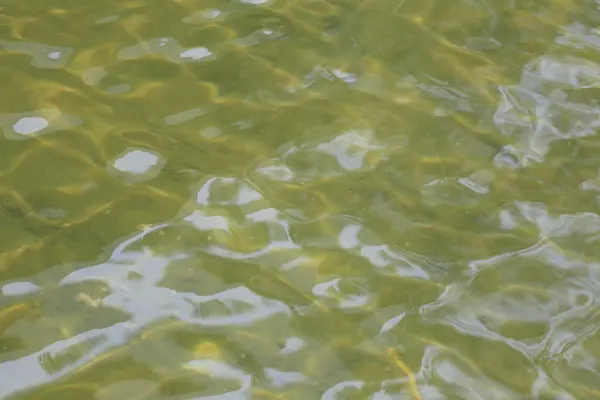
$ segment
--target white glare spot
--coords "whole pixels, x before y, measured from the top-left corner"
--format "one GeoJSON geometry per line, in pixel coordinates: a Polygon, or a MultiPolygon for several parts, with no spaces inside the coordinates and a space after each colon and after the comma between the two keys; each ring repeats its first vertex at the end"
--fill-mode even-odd
{"type": "Polygon", "coordinates": [[[15,296],[28,294],[33,293],[39,291],[39,287],[33,283],[27,282],[12,282],[14,283],[9,283],[5,285],[2,289],[2,294],[5,296],[15,296]]]}
{"type": "Polygon", "coordinates": [[[28,135],[42,130],[49,125],[48,121],[42,117],[25,117],[16,122],[13,126],[14,131],[20,134],[24,135],[28,135]]]}
{"type": "Polygon", "coordinates": [[[379,333],[380,334],[382,334],[388,331],[389,331],[399,324],[403,319],[405,317],[406,313],[405,314],[404,312],[399,315],[392,318],[384,323],[379,333]]]}
{"type": "Polygon", "coordinates": [[[271,368],[264,368],[265,375],[271,380],[271,385],[277,388],[285,387],[291,384],[298,383],[303,381],[307,378],[300,372],[292,372],[282,371],[271,368]]]}
{"type": "Polygon", "coordinates": [[[114,167],[123,172],[127,172],[135,174],[143,174],[158,163],[159,159],[156,155],[145,151],[135,150],[128,153],[114,162],[114,167]]]}
{"type": "MultiPolygon", "coordinates": [[[[205,360],[194,360],[190,361],[182,366],[186,369],[207,375],[211,377],[230,380],[236,380],[240,386],[240,389],[236,393],[243,393],[243,391],[248,389],[252,384],[252,377],[241,370],[234,368],[223,362],[207,359],[205,360]]],[[[228,397],[224,393],[222,397],[228,397]]],[[[226,392],[230,394],[234,392],[226,392]]]]}
{"type": "Polygon", "coordinates": [[[341,248],[346,249],[356,248],[359,244],[358,234],[362,226],[355,224],[350,225],[346,225],[340,233],[339,240],[339,244],[341,248]]]}
{"type": "Polygon", "coordinates": [[[204,13],[204,17],[208,19],[213,19],[217,17],[221,14],[221,12],[220,10],[212,9],[213,10],[208,10],[204,13]]]}
{"type": "Polygon", "coordinates": [[[204,47],[199,47],[197,48],[193,48],[185,51],[180,54],[180,58],[184,58],[196,60],[208,57],[209,56],[213,54],[206,48],[204,47]]]}
{"type": "Polygon", "coordinates": [[[285,355],[294,353],[298,351],[304,347],[305,343],[303,339],[296,337],[290,337],[286,342],[284,348],[280,350],[282,351],[280,353],[285,355]]]}
{"type": "Polygon", "coordinates": [[[51,59],[56,60],[60,58],[61,54],[60,52],[56,51],[57,52],[52,52],[48,53],[48,57],[51,59]]]}
{"type": "Polygon", "coordinates": [[[247,204],[261,199],[264,197],[260,193],[253,189],[246,186],[242,186],[239,190],[237,198],[236,204],[240,205],[247,204]]]}
{"type": "Polygon", "coordinates": [[[294,173],[290,170],[288,166],[284,165],[267,165],[259,168],[255,171],[269,179],[276,181],[290,181],[294,179],[294,173]]]}
{"type": "Polygon", "coordinates": [[[343,71],[339,69],[332,69],[331,72],[334,75],[338,78],[348,83],[353,83],[357,81],[357,79],[356,75],[349,73],[343,71]]]}
{"type": "Polygon", "coordinates": [[[216,215],[212,216],[203,215],[200,211],[196,211],[184,219],[195,225],[194,226],[198,229],[202,231],[220,230],[229,231],[228,220],[221,216],[216,215]]]}

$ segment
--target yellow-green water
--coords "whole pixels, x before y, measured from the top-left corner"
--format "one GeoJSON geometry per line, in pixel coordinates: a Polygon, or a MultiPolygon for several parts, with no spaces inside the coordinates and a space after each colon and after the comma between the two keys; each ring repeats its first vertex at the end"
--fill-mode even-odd
{"type": "Polygon", "coordinates": [[[0,375],[0,399],[374,399],[600,399],[600,216],[600,138],[600,5],[592,0],[183,0],[143,1],[1,0],[0,5],[0,375]]]}

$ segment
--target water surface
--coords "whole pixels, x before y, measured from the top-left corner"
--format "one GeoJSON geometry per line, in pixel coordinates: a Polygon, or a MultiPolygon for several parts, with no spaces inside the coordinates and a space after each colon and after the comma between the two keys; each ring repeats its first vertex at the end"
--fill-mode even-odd
{"type": "Polygon", "coordinates": [[[324,399],[521,399],[562,400],[600,398],[600,306],[600,196],[600,104],[600,4],[591,0],[183,0],[137,1],[5,0],[0,3],[0,299],[0,399],[324,399]]]}

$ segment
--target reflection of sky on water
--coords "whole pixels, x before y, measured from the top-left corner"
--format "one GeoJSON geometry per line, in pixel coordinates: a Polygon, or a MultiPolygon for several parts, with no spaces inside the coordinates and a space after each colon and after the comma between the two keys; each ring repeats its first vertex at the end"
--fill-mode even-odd
{"type": "MultiPolygon", "coordinates": [[[[412,148],[406,143],[398,146],[379,137],[375,129],[358,126],[328,131],[314,140],[290,142],[248,171],[248,180],[218,176],[206,180],[177,219],[149,227],[119,244],[106,262],[82,267],[60,278],[61,290],[97,281],[105,285],[106,293],[89,301],[89,307],[115,309],[128,315],[127,320],[78,333],[67,339],[56,341],[34,353],[0,363],[0,396],[54,381],[133,339],[152,327],[170,319],[198,327],[244,329],[278,317],[291,325],[292,316],[311,317],[312,306],[297,306],[238,283],[203,294],[169,288],[166,277],[173,268],[203,268],[199,253],[224,261],[242,261],[268,272],[297,274],[290,287],[327,311],[364,312],[383,317],[371,324],[372,340],[386,347],[419,346],[424,350],[415,377],[424,398],[442,397],[439,388],[449,387],[466,398],[515,398],[519,396],[459,355],[461,350],[418,339],[407,345],[396,336],[410,323],[451,329],[452,334],[486,341],[486,351],[501,343],[504,352],[514,351],[514,360],[523,360],[523,371],[533,376],[532,398],[551,392],[570,397],[556,387],[556,381],[569,388],[567,372],[578,371],[600,381],[592,343],[600,326],[597,300],[600,289],[600,266],[591,249],[600,237],[600,219],[594,212],[556,212],[536,201],[506,199],[488,213],[499,238],[530,231],[535,244],[482,259],[439,261],[403,250],[402,243],[386,243],[375,227],[366,225],[358,217],[321,212],[313,221],[300,210],[279,208],[262,189],[299,188],[373,171],[412,148]],[[413,285],[426,282],[437,297],[433,300],[409,292],[406,303],[380,308],[376,283],[389,278],[413,285]],[[318,265],[331,252],[364,262],[365,269],[341,277],[302,269],[318,265]],[[75,362],[50,369],[45,362],[75,348],[85,349],[75,362]],[[511,337],[509,322],[530,330],[522,337],[511,337]],[[297,234],[310,224],[313,235],[297,234]]],[[[524,66],[519,82],[497,86],[499,98],[490,121],[505,140],[483,168],[455,176],[424,174],[416,192],[421,206],[435,210],[445,207],[468,208],[497,191],[507,169],[528,170],[549,160],[554,145],[593,137],[600,126],[600,108],[581,93],[597,88],[600,65],[580,57],[545,53],[524,66]]],[[[443,81],[409,76],[402,85],[386,87],[377,75],[316,66],[292,91],[312,88],[321,80],[334,81],[384,100],[397,89],[421,91],[438,102],[429,114],[442,118],[458,111],[471,114],[477,106],[470,94],[443,81]]],[[[173,37],[158,37],[123,48],[115,54],[120,61],[153,56],[176,64],[207,65],[220,58],[219,47],[184,47],[173,37]]],[[[51,107],[0,116],[0,124],[7,139],[27,139],[79,126],[83,121],[51,107]]],[[[250,397],[254,377],[242,368],[217,359],[181,360],[181,368],[212,379],[237,382],[238,388],[225,394],[195,398],[234,399],[250,397]]],[[[154,178],[168,160],[149,150],[130,149],[110,161],[108,168],[133,182],[154,178]]],[[[0,40],[3,49],[28,54],[35,69],[58,69],[67,65],[74,49],[0,40]]],[[[594,51],[600,42],[598,31],[577,23],[564,26],[555,42],[562,46],[594,51]]],[[[323,378],[261,365],[271,388],[283,388],[323,378]]],[[[10,282],[2,286],[2,297],[45,296],[46,285],[36,282],[10,282]]],[[[214,112],[212,105],[187,109],[162,118],[165,126],[179,127],[214,112]]],[[[368,382],[347,376],[323,391],[322,399],[333,399],[366,388],[368,382]]],[[[235,46],[246,48],[282,38],[280,31],[261,29],[231,41],[235,46]]],[[[397,398],[410,395],[397,388],[408,381],[403,378],[380,381],[372,399],[397,398]]],[[[321,340],[296,334],[285,339],[279,355],[290,356],[321,340]]],[[[82,82],[91,87],[111,79],[112,69],[99,66],[81,71],[82,82]]],[[[196,11],[182,21],[191,25],[227,18],[228,11],[196,11]]],[[[500,50],[503,44],[491,38],[471,37],[465,46],[482,51],[500,50]]],[[[397,228],[408,236],[415,227],[434,233],[435,227],[413,221],[408,211],[397,228]]],[[[212,125],[197,132],[206,140],[228,137],[226,129],[212,125]]],[[[581,177],[581,189],[600,192],[597,177],[581,177]]],[[[105,88],[112,95],[128,92],[131,87],[124,83],[105,88]]],[[[154,383],[138,379],[127,387],[156,390],[154,383]]],[[[126,388],[109,386],[96,394],[99,400],[126,388]]],[[[409,107],[413,98],[399,96],[397,103],[409,107]]],[[[110,16],[97,22],[106,24],[120,17],[110,16]]],[[[376,210],[388,205],[383,197],[376,210]]],[[[21,329],[17,322],[6,331],[21,329]]],[[[237,126],[250,127],[242,119],[237,126]]]]}
{"type": "MultiPolygon", "coordinates": [[[[210,294],[201,295],[191,292],[180,292],[164,286],[163,282],[169,268],[182,261],[193,260],[198,251],[226,259],[251,261],[267,268],[291,270],[311,261],[302,245],[297,244],[293,238],[293,224],[285,214],[271,207],[268,201],[255,189],[243,180],[230,178],[211,178],[199,189],[194,201],[184,208],[189,211],[179,219],[150,227],[119,244],[106,262],[77,269],[64,277],[60,282],[62,286],[76,285],[86,282],[101,282],[106,285],[106,294],[100,299],[90,299],[94,307],[113,308],[128,313],[129,319],[106,327],[82,332],[68,339],[57,341],[30,355],[0,364],[1,390],[3,395],[49,382],[82,366],[111,349],[124,345],[145,328],[165,320],[174,319],[188,324],[209,327],[240,327],[249,326],[276,314],[289,315],[292,310],[283,302],[261,296],[244,286],[233,287],[210,294]],[[246,252],[231,248],[229,240],[237,229],[263,225],[269,235],[269,242],[257,251],[246,252]],[[190,226],[205,236],[206,244],[195,247],[177,249],[164,251],[144,243],[159,237],[170,238],[183,235],[190,226]],[[89,349],[76,361],[50,374],[39,362],[41,357],[52,358],[69,349],[83,343],[89,349]],[[219,216],[218,213],[224,206],[242,211],[237,218],[219,216]],[[220,305],[218,313],[213,312],[215,302],[220,305]]],[[[383,273],[428,279],[427,273],[412,256],[404,254],[382,243],[363,243],[360,233],[363,228],[355,220],[335,217],[333,227],[337,226],[338,247],[358,257],[364,257],[383,273]]],[[[312,292],[313,298],[326,300],[329,306],[345,309],[361,308],[369,305],[373,293],[363,286],[369,283],[360,277],[328,278],[324,276],[322,282],[314,285],[312,292]]],[[[302,373],[269,369],[264,371],[276,387],[304,380],[302,373]]],[[[39,289],[30,282],[15,282],[5,286],[3,290],[6,294],[24,295],[39,289]]],[[[186,369],[195,370],[216,367],[210,360],[196,360],[184,365],[186,369]]],[[[247,388],[247,380],[224,363],[222,372],[243,382],[242,387],[247,388]]],[[[290,338],[286,352],[291,354],[302,346],[298,338],[290,338]]],[[[221,377],[216,369],[211,371],[215,378],[221,377]]],[[[294,312],[307,312],[305,308],[299,307],[294,312]]],[[[369,240],[377,240],[372,232],[369,240]]]]}
{"type": "MultiPolygon", "coordinates": [[[[257,190],[241,179],[215,177],[205,181],[179,219],[150,227],[119,244],[106,262],[77,269],[60,280],[63,286],[99,281],[106,285],[107,291],[95,306],[118,309],[129,315],[129,319],[106,327],[82,332],[68,339],[58,341],[30,355],[0,364],[2,395],[49,382],[78,368],[111,349],[125,345],[145,328],[166,320],[175,319],[187,324],[208,327],[239,327],[250,326],[277,314],[289,319],[290,313],[308,313],[311,308],[297,307],[259,295],[245,286],[230,287],[210,294],[177,291],[163,285],[168,269],[183,261],[193,260],[198,251],[225,259],[248,261],[272,270],[289,271],[311,262],[306,251],[313,246],[294,239],[298,223],[276,208],[257,190]],[[267,229],[269,241],[258,250],[247,252],[236,247],[231,241],[239,230],[259,225],[267,229]],[[55,356],[82,343],[88,350],[75,362],[51,373],[44,368],[39,359],[55,356]],[[191,227],[204,238],[204,242],[187,248],[172,239],[184,237],[191,227]],[[164,242],[173,244],[171,251],[156,247],[156,238],[164,238],[164,242]],[[219,303],[218,312],[213,312],[215,303],[219,303]],[[228,213],[219,215],[226,208],[228,213]]],[[[578,348],[572,340],[559,333],[565,321],[572,318],[578,319],[591,311],[592,303],[582,304],[578,311],[569,305],[583,296],[590,296],[583,290],[573,292],[572,283],[558,290],[550,303],[535,298],[535,292],[514,292],[517,297],[505,291],[469,298],[474,284],[480,275],[518,257],[524,260],[548,257],[557,249],[544,243],[545,238],[558,238],[575,234],[587,236],[597,234],[598,230],[594,219],[565,215],[555,218],[534,204],[519,203],[512,209],[505,209],[514,223],[504,229],[514,229],[524,222],[536,224],[542,242],[529,249],[470,262],[469,281],[449,284],[434,303],[420,305],[419,313],[423,319],[449,325],[466,334],[503,342],[532,358],[559,351],[559,342],[571,343],[572,352],[578,348]],[[533,323],[539,319],[552,321],[553,327],[544,338],[530,344],[503,336],[497,329],[505,319],[533,323]]],[[[352,256],[368,261],[376,275],[433,281],[444,280],[447,273],[444,266],[386,244],[355,218],[334,216],[322,218],[323,234],[338,237],[322,250],[337,248],[352,256]]],[[[372,309],[375,293],[371,286],[371,279],[367,276],[323,277],[313,285],[309,295],[329,307],[341,309],[372,309]]],[[[182,360],[182,368],[218,379],[238,381],[240,389],[228,395],[245,396],[251,387],[250,375],[221,360],[182,360]]],[[[473,378],[473,372],[462,372],[438,350],[437,354],[430,353],[432,366],[443,380],[461,382],[482,395],[502,393],[503,389],[490,383],[484,384],[486,377],[473,378]]],[[[299,383],[307,379],[302,373],[266,368],[264,372],[274,387],[299,383]]],[[[2,287],[5,295],[26,295],[44,289],[27,282],[13,282],[2,287]]],[[[383,337],[391,334],[407,315],[405,310],[382,319],[378,334],[383,337]]],[[[571,272],[589,273],[590,265],[553,257],[544,263],[570,264],[571,272]]],[[[292,353],[303,347],[302,339],[291,337],[281,354],[292,353]]],[[[346,382],[340,388],[360,388],[363,384],[346,382]]],[[[333,386],[324,396],[332,396],[337,389],[333,386]]],[[[423,380],[422,370],[417,376],[423,380]]]]}
{"type": "Polygon", "coordinates": [[[102,307],[113,307],[126,312],[130,315],[130,319],[112,326],[85,332],[68,339],[51,344],[41,351],[19,359],[0,364],[1,390],[3,395],[35,385],[43,384],[90,361],[95,357],[112,348],[126,344],[127,340],[149,325],[170,318],[204,326],[242,326],[251,324],[276,313],[289,313],[288,306],[278,301],[264,298],[243,287],[237,287],[206,296],[200,296],[193,293],[180,293],[159,285],[171,261],[186,258],[185,254],[174,254],[169,256],[153,255],[151,250],[130,250],[129,246],[142,241],[145,236],[159,231],[169,225],[165,224],[153,227],[131,238],[119,245],[112,255],[109,262],[79,269],[62,279],[61,285],[76,284],[85,281],[101,281],[107,284],[110,292],[101,302],[102,307]],[[44,355],[56,355],[72,346],[85,342],[94,343],[89,352],[79,360],[60,371],[50,375],[40,364],[38,359],[44,355]],[[203,316],[203,305],[212,302],[218,302],[230,310],[230,314],[224,315],[203,316]],[[240,302],[244,304],[243,310],[239,306],[240,302]]]}

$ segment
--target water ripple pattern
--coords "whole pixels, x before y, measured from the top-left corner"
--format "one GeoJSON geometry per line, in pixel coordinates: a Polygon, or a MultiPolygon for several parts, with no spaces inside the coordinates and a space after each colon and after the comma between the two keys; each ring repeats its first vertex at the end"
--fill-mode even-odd
{"type": "Polygon", "coordinates": [[[68,0],[3,1],[0,7],[0,131],[0,373],[1,399],[373,399],[513,399],[568,400],[600,398],[600,215],[599,129],[600,125],[600,3],[590,0],[478,1],[464,0],[209,0],[75,2],[68,0]]]}

